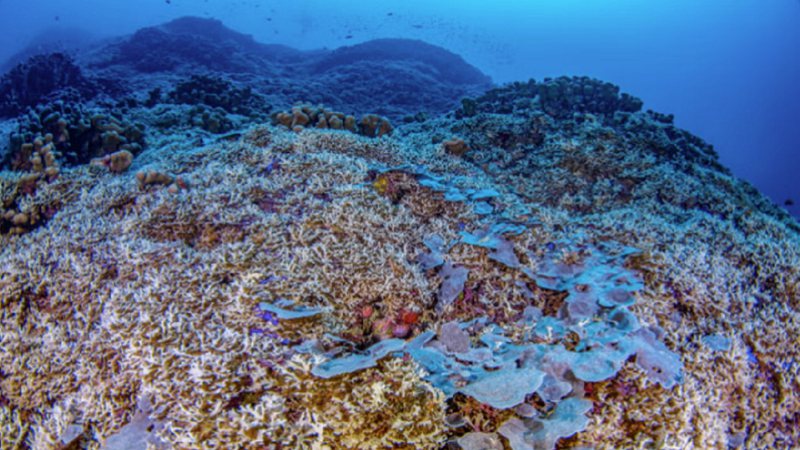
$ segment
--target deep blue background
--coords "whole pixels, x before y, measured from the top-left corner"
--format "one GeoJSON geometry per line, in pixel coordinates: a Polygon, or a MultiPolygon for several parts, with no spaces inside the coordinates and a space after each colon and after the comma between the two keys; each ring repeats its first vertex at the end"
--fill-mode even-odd
{"type": "MultiPolygon", "coordinates": [[[[238,31],[252,34],[258,41],[282,43],[305,49],[353,44],[378,37],[410,37],[422,39],[457,52],[499,82],[563,75],[590,75],[614,83],[645,101],[645,108],[676,114],[676,123],[714,144],[724,164],[779,203],[791,198],[800,203],[800,4],[797,0],[459,0],[384,0],[377,2],[284,1],[168,0],[109,1],[105,0],[0,0],[0,62],[38,38],[61,39],[114,36],[185,15],[216,17],[238,31]]],[[[800,205],[788,208],[796,216],[800,216],[800,205]]]]}

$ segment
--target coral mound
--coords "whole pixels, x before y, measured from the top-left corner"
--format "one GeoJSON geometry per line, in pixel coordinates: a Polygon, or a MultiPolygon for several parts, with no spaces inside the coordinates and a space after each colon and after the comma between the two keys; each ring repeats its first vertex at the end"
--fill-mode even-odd
{"type": "Polygon", "coordinates": [[[135,155],[117,142],[90,165],[60,166],[55,133],[26,144],[27,172],[0,173],[0,449],[110,448],[122,441],[147,443],[158,448],[328,449],[559,448],[792,448],[800,446],[800,368],[796,338],[800,333],[800,230],[797,223],[719,165],[712,148],[658,113],[640,111],[635,100],[594,79],[566,78],[510,86],[466,102],[460,113],[397,126],[393,133],[380,133],[379,116],[366,116],[371,136],[306,125],[311,121],[345,120],[332,111],[300,106],[269,123],[217,137],[193,126],[146,136],[148,147],[135,155]],[[299,134],[291,130],[289,120],[308,120],[299,134]]]}
{"type": "Polygon", "coordinates": [[[145,126],[140,123],[133,123],[117,111],[112,113],[96,108],[87,108],[80,102],[70,102],[56,101],[51,103],[43,104],[29,110],[28,114],[17,120],[18,128],[9,135],[9,145],[3,163],[14,170],[29,170],[31,165],[29,148],[38,140],[50,136],[54,146],[63,154],[63,162],[67,165],[87,164],[92,158],[102,157],[110,153],[122,150],[139,153],[145,145],[145,126]]]}
{"type": "Polygon", "coordinates": [[[457,116],[471,116],[479,112],[506,113],[517,113],[539,109],[549,115],[560,118],[565,118],[575,113],[589,113],[611,117],[616,111],[633,113],[641,110],[643,104],[641,100],[626,93],[620,94],[620,88],[610,83],[586,77],[559,77],[554,79],[546,78],[541,83],[531,79],[528,83],[518,82],[503,87],[492,89],[475,100],[462,100],[463,107],[457,112],[457,116]],[[531,103],[533,99],[538,99],[538,104],[531,103]]]}
{"type": "Polygon", "coordinates": [[[352,46],[340,48],[323,57],[320,61],[314,64],[314,70],[318,73],[328,71],[338,67],[366,61],[378,61],[384,64],[393,61],[409,61],[420,62],[430,66],[435,70],[434,78],[454,84],[481,85],[488,86],[492,80],[475,68],[464,61],[460,56],[439,47],[418,40],[406,39],[377,39],[368,42],[352,46]]]}
{"type": "Polygon", "coordinates": [[[51,95],[61,94],[63,98],[77,100],[89,98],[96,92],[96,88],[83,75],[80,69],[69,56],[61,53],[53,53],[33,57],[13,68],[0,79],[0,117],[10,117],[23,113],[26,109],[44,101],[51,95]],[[65,89],[70,89],[67,93],[59,92],[65,89]]]}
{"type": "Polygon", "coordinates": [[[265,57],[271,47],[256,43],[251,37],[234,31],[226,27],[219,20],[191,17],[184,17],[159,26],[140,29],[129,38],[103,49],[92,58],[91,66],[101,68],[117,65],[128,65],[140,72],[147,73],[173,71],[186,67],[236,73],[262,70],[266,73],[273,73],[265,57]],[[249,56],[260,56],[253,59],[249,56]]]}

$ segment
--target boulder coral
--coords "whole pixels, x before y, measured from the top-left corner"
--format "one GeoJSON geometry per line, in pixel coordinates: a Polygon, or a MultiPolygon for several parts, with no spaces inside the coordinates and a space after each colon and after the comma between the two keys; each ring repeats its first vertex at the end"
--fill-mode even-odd
{"type": "Polygon", "coordinates": [[[469,146],[465,143],[463,139],[458,138],[454,138],[444,142],[443,147],[446,152],[455,156],[462,156],[469,150],[469,146]]]}
{"type": "Polygon", "coordinates": [[[123,150],[128,151],[135,155],[141,152],[145,145],[145,127],[140,123],[132,122],[117,114],[106,111],[86,108],[80,103],[58,101],[46,104],[39,105],[22,118],[17,131],[12,133],[9,140],[9,145],[4,164],[15,170],[30,170],[29,149],[27,145],[52,134],[52,140],[61,153],[61,163],[66,166],[72,166],[89,163],[93,158],[101,158],[108,154],[123,150]]]}
{"type": "Polygon", "coordinates": [[[563,77],[547,78],[541,81],[515,82],[508,85],[492,89],[475,99],[462,99],[462,107],[456,111],[456,118],[471,117],[479,113],[514,114],[527,109],[537,109],[553,117],[566,118],[573,113],[588,113],[610,117],[617,111],[633,113],[641,110],[643,104],[641,100],[626,93],[620,93],[619,87],[612,84],[588,77],[563,77]],[[535,101],[533,104],[520,99],[529,99],[535,101]]]}
{"type": "Polygon", "coordinates": [[[168,93],[167,100],[171,103],[194,105],[202,104],[212,108],[221,108],[228,113],[254,117],[261,117],[269,114],[271,107],[263,96],[254,92],[249,86],[238,87],[229,79],[217,76],[193,75],[186,80],[177,83],[172,91],[168,93]]]}
{"type": "Polygon", "coordinates": [[[115,173],[120,173],[125,171],[129,168],[133,161],[134,155],[130,152],[126,150],[122,150],[107,155],[102,158],[95,159],[91,161],[91,165],[107,167],[110,172],[115,173]]]}
{"type": "Polygon", "coordinates": [[[23,113],[29,108],[34,107],[49,100],[56,100],[52,96],[75,100],[82,100],[90,98],[97,92],[97,88],[91,81],[84,77],[81,70],[68,55],[61,53],[36,55],[14,67],[0,78],[0,117],[12,117],[23,113]]]}
{"type": "Polygon", "coordinates": [[[393,127],[386,118],[373,114],[367,114],[357,121],[355,116],[329,110],[321,106],[313,106],[309,104],[301,104],[292,107],[290,111],[273,113],[273,123],[282,125],[296,132],[301,131],[306,128],[345,130],[369,137],[379,137],[391,134],[393,127]]]}

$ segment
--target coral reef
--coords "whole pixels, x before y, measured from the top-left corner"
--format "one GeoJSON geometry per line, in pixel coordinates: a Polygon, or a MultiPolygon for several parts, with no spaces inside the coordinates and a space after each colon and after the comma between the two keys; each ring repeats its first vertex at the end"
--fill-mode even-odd
{"type": "Polygon", "coordinates": [[[232,73],[251,72],[260,72],[273,75],[275,71],[268,61],[274,55],[293,55],[300,52],[281,46],[272,46],[257,43],[249,36],[228,29],[218,20],[194,17],[185,17],[157,26],[140,29],[126,40],[100,49],[91,62],[91,67],[104,68],[116,65],[130,65],[137,71],[145,73],[176,71],[183,68],[191,68],[195,70],[213,70],[232,73]]]}
{"type": "Polygon", "coordinates": [[[642,101],[626,93],[621,94],[618,86],[587,77],[560,77],[553,79],[547,78],[540,82],[531,80],[526,83],[518,82],[502,87],[490,90],[476,99],[462,99],[462,107],[456,113],[457,117],[469,117],[479,113],[518,114],[525,111],[538,110],[557,118],[566,118],[575,113],[587,113],[603,116],[612,116],[616,111],[633,113],[642,109],[642,101]]]}
{"type": "Polygon", "coordinates": [[[224,78],[200,75],[192,75],[188,80],[178,83],[168,95],[168,102],[192,105],[202,104],[214,108],[221,108],[229,113],[257,117],[268,114],[271,110],[270,106],[262,96],[254,92],[251,87],[236,88],[232,82],[224,78]]]}
{"type": "MultiPolygon", "coordinates": [[[[144,419],[159,424],[155,435],[165,446],[181,448],[243,447],[426,448],[485,445],[618,448],[655,443],[665,448],[723,446],[796,445],[797,369],[790,337],[798,327],[798,233],[769,209],[752,209],[739,229],[704,211],[665,206],[653,197],[640,198],[602,214],[575,215],[569,206],[526,199],[500,176],[435,144],[426,128],[438,126],[435,120],[407,125],[404,134],[379,140],[311,128],[302,134],[263,126],[243,134],[238,142],[222,141],[200,148],[153,147],[143,154],[143,173],[92,180],[88,168],[72,169],[36,190],[53,192],[62,202],[60,213],[23,236],[3,236],[0,329],[5,344],[0,354],[3,429],[15,429],[6,439],[28,446],[54,447],[71,438],[92,449],[134,431],[144,419]],[[544,376],[487,370],[476,361],[487,356],[500,362],[538,361],[525,370],[544,370],[544,376]],[[465,274],[447,290],[446,265],[465,274]],[[67,183],[84,185],[81,197],[65,197],[67,183]],[[155,186],[175,185],[190,178],[192,187],[168,192],[155,186]],[[142,417],[137,401],[149,397],[153,413],[142,417]],[[437,353],[466,380],[446,375],[437,353]],[[495,376],[492,381],[469,380],[472,372],[495,376]],[[512,383],[500,394],[491,385],[502,380],[512,383]],[[349,354],[351,363],[324,366],[349,354]],[[68,243],[93,241],[91,248],[68,243]]],[[[561,132],[591,142],[593,122],[566,124],[561,132]]],[[[532,183],[552,172],[578,178],[556,166],[530,167],[532,183]]],[[[752,204],[760,202],[747,187],[731,178],[729,187],[752,204]]],[[[478,141],[468,118],[459,123],[464,140],[478,141]]],[[[674,164],[671,174],[686,179],[705,176],[703,171],[683,172],[674,164]]],[[[702,194],[713,196],[721,184],[706,184],[702,194]]],[[[543,147],[561,149],[549,133],[543,147]]],[[[647,113],[632,113],[643,122],[655,120],[647,113]]]]}
{"type": "Polygon", "coordinates": [[[486,86],[490,85],[490,79],[474,67],[465,62],[460,56],[439,47],[418,40],[408,39],[376,39],[357,45],[340,48],[326,55],[314,64],[314,69],[317,73],[329,71],[337,67],[368,61],[379,61],[383,63],[391,61],[400,61],[404,60],[425,63],[435,69],[436,78],[455,84],[479,85],[486,86]]]}
{"type": "Polygon", "coordinates": [[[289,111],[280,112],[273,114],[273,124],[280,124],[294,131],[299,132],[306,128],[345,130],[369,137],[379,137],[391,134],[394,128],[386,118],[373,114],[366,114],[357,122],[355,116],[335,111],[329,110],[322,106],[315,106],[308,104],[297,104],[289,111]]]}
{"type": "Polygon", "coordinates": [[[69,56],[61,53],[34,56],[13,68],[0,79],[0,117],[11,117],[23,113],[27,109],[45,101],[49,97],[55,95],[65,99],[76,100],[87,99],[93,96],[97,90],[95,86],[82,75],[82,71],[69,56]]]}
{"type": "MultiPolygon", "coordinates": [[[[17,120],[8,167],[0,179],[0,447],[21,449],[114,448],[132,442],[164,449],[369,449],[792,448],[800,447],[800,354],[800,225],[721,165],[712,147],[612,85],[587,78],[565,78],[509,85],[465,101],[456,113],[406,121],[394,130],[381,110],[340,107],[344,94],[327,109],[303,103],[273,116],[274,123],[242,127],[265,112],[237,83],[182,75],[170,101],[144,83],[139,92],[113,104],[82,105],[56,101],[34,106],[17,120]],[[360,119],[337,111],[377,111],[360,119]]],[[[455,84],[461,79],[430,60],[410,69],[406,46],[391,55],[379,45],[319,54],[302,65],[288,52],[273,61],[249,61],[244,56],[266,50],[246,36],[232,34],[217,22],[186,19],[145,31],[116,45],[103,71],[135,66],[143,72],[216,63],[168,46],[139,61],[127,60],[153,43],[181,44],[204,35],[197,48],[232,46],[225,71],[294,63],[300,72],[329,56],[329,64],[285,92],[313,91],[335,74],[369,74],[384,64],[392,74],[430,70],[455,84]]],[[[412,115],[436,103],[412,99],[401,109],[412,115]]],[[[354,83],[365,89],[386,88],[369,77],[354,83]]]]}
{"type": "Polygon", "coordinates": [[[95,158],[101,158],[109,154],[124,150],[136,155],[145,147],[145,127],[141,123],[129,121],[121,114],[97,108],[85,108],[82,103],[55,102],[38,106],[18,120],[18,129],[11,134],[5,164],[13,170],[31,170],[30,145],[50,134],[55,146],[61,154],[61,159],[65,167],[88,163],[95,158]]]}
{"type": "MultiPolygon", "coordinates": [[[[674,126],[668,118],[653,112],[632,112],[621,109],[610,109],[594,113],[583,111],[583,107],[571,112],[568,119],[550,115],[535,92],[540,84],[532,83],[509,85],[470,103],[477,113],[450,127],[464,137],[470,149],[463,156],[493,174],[531,201],[563,208],[579,214],[589,214],[633,204],[642,205],[643,199],[656,198],[644,209],[655,214],[685,214],[685,210],[695,210],[728,219],[740,216],[742,204],[774,214],[781,214],[776,207],[762,197],[746,193],[750,187],[734,188],[728,171],[720,165],[713,147],[698,138],[674,126]],[[712,193],[700,190],[701,184],[713,184],[718,187],[712,193]],[[674,173],[692,173],[693,177],[678,182],[674,173]]],[[[573,85],[569,91],[579,91],[588,81],[583,78],[563,79],[558,85],[563,87],[571,81],[573,85]]],[[[606,88],[603,92],[613,92],[620,103],[625,96],[616,96],[616,90],[606,88]]],[[[424,126],[430,130],[440,125],[432,123],[424,126]]],[[[610,99],[603,104],[614,104],[610,99]]]]}
{"type": "MultiPolygon", "coordinates": [[[[479,95],[492,85],[489,78],[458,56],[444,49],[419,41],[404,39],[382,39],[333,50],[302,51],[283,46],[258,43],[249,36],[230,30],[217,20],[194,17],[184,17],[159,26],[144,28],[130,36],[86,54],[81,60],[96,79],[118,80],[126,91],[151,92],[156,89],[169,93],[170,101],[191,104],[200,101],[207,105],[250,116],[252,112],[267,113],[266,105],[290,105],[298,99],[324,104],[338,111],[371,111],[398,123],[403,117],[447,113],[464,97],[479,95]],[[241,96],[237,89],[252,90],[244,108],[226,100],[241,96]],[[219,79],[247,81],[245,86],[232,89],[219,83],[219,79]],[[194,89],[198,94],[196,99],[187,98],[194,89]],[[252,100],[261,95],[266,101],[252,100]],[[233,109],[246,109],[251,112],[237,111],[233,109]]],[[[151,98],[150,107],[158,101],[151,98]]]]}

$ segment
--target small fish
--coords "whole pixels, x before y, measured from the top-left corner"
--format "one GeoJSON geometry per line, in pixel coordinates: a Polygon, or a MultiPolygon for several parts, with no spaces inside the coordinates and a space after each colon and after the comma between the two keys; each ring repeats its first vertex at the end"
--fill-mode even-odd
{"type": "Polygon", "coordinates": [[[353,35],[349,34],[345,36],[344,39],[352,39],[353,37],[353,35]]]}
{"type": "Polygon", "coordinates": [[[784,205],[788,207],[794,206],[795,203],[793,199],[789,198],[784,201],[784,205]]]}

